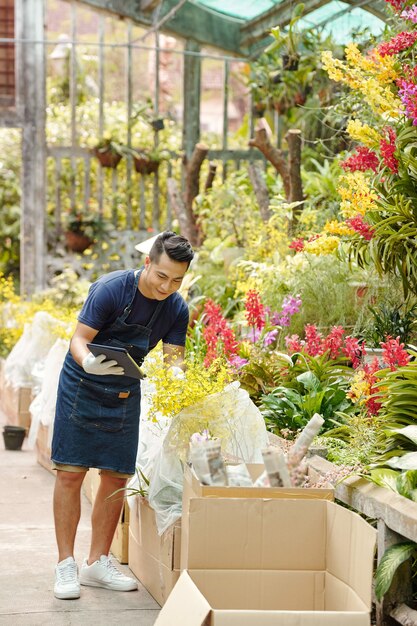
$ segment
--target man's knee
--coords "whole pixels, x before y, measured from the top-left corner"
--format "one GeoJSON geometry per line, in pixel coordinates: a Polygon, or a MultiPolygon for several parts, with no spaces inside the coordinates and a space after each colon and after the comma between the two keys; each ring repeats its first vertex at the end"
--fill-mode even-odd
{"type": "Polygon", "coordinates": [[[57,474],[56,479],[58,484],[64,487],[68,487],[73,488],[81,487],[81,485],[84,479],[86,472],[73,472],[62,470],[57,470],[57,474]]]}

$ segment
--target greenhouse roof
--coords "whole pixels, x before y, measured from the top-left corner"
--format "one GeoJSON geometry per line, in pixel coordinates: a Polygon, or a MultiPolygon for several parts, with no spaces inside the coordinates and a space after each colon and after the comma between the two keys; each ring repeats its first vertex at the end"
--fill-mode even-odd
{"type": "MultiPolygon", "coordinates": [[[[219,48],[234,55],[247,56],[253,54],[268,43],[268,35],[274,26],[286,27],[290,20],[298,0],[81,0],[86,4],[132,19],[136,23],[196,41],[201,45],[219,48]]],[[[331,32],[339,43],[347,43],[351,32],[356,29],[367,27],[374,34],[381,32],[387,15],[385,11],[386,3],[382,0],[309,0],[305,0],[304,18],[298,23],[305,28],[310,28],[315,25],[321,25],[327,32],[331,32]]]]}

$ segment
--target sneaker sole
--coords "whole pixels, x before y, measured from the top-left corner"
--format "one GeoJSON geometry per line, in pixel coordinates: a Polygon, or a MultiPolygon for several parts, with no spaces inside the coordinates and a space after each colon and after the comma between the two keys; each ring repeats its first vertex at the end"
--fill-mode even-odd
{"type": "Polygon", "coordinates": [[[125,592],[137,590],[138,589],[138,585],[137,584],[133,584],[127,588],[128,587],[117,587],[108,583],[95,581],[84,581],[80,580],[80,584],[86,586],[90,586],[102,588],[110,590],[119,591],[125,591],[125,592]]]}
{"type": "Polygon", "coordinates": [[[54,592],[54,594],[55,598],[64,600],[69,599],[76,599],[80,598],[80,592],[67,593],[63,592],[62,593],[58,592],[54,592]]]}

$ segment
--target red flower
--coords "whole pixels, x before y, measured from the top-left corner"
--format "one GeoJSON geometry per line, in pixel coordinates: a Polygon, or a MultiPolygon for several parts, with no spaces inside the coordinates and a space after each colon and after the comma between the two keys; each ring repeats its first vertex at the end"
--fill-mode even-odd
{"type": "Polygon", "coordinates": [[[345,346],[342,350],[343,354],[349,358],[352,363],[353,368],[357,368],[361,363],[362,357],[366,354],[365,345],[364,343],[361,345],[356,337],[347,336],[345,340],[345,346]]]}
{"type": "Polygon", "coordinates": [[[385,364],[389,366],[392,372],[398,367],[407,365],[410,359],[410,356],[405,349],[404,343],[400,343],[400,338],[399,336],[395,339],[387,335],[386,341],[380,344],[383,350],[383,354],[382,358],[385,364]]]}
{"type": "Polygon", "coordinates": [[[265,326],[265,310],[263,305],[261,302],[258,292],[254,290],[249,290],[247,293],[245,302],[246,316],[249,326],[256,328],[260,330],[265,326]]]}
{"type": "Polygon", "coordinates": [[[398,12],[402,10],[404,3],[405,5],[405,0],[386,0],[394,9],[394,10],[398,12]]]}
{"type": "Polygon", "coordinates": [[[342,346],[343,342],[343,337],[345,332],[342,326],[333,326],[330,332],[324,340],[323,338],[322,347],[323,352],[329,351],[329,357],[332,359],[336,359],[342,346]]]}
{"type": "Polygon", "coordinates": [[[357,215],[347,219],[346,222],[348,226],[361,235],[364,239],[368,241],[372,239],[374,231],[373,227],[366,223],[361,215],[357,215]]]}
{"type": "Polygon", "coordinates": [[[294,240],[289,244],[289,248],[292,249],[296,250],[296,252],[302,251],[304,248],[304,240],[300,238],[294,240]]]}
{"type": "Polygon", "coordinates": [[[205,325],[202,334],[207,346],[207,351],[204,363],[207,367],[220,354],[224,354],[227,358],[237,353],[238,344],[233,330],[229,325],[227,321],[221,313],[221,308],[210,299],[205,303],[204,312],[204,319],[205,325]]]}
{"type": "Polygon", "coordinates": [[[396,151],[396,146],[395,142],[396,138],[396,133],[390,126],[384,129],[389,138],[380,140],[380,149],[384,164],[387,167],[394,173],[398,173],[398,161],[394,154],[396,151]]]}
{"type": "Polygon", "coordinates": [[[302,342],[297,334],[293,334],[293,335],[285,337],[285,342],[286,346],[290,352],[300,352],[303,348],[303,342],[302,342]]]}
{"type": "Polygon", "coordinates": [[[365,171],[369,169],[373,171],[377,171],[379,165],[379,161],[377,156],[375,152],[364,146],[358,147],[356,152],[341,163],[341,167],[347,171],[365,171]]]}
{"type": "Polygon", "coordinates": [[[381,56],[391,56],[409,48],[414,45],[417,38],[417,31],[411,32],[406,31],[402,31],[388,41],[382,43],[376,48],[381,56]]]}
{"type": "Polygon", "coordinates": [[[322,342],[322,335],[318,331],[316,325],[307,324],[305,327],[305,345],[306,351],[309,355],[314,356],[318,355],[323,353],[322,342]]]}

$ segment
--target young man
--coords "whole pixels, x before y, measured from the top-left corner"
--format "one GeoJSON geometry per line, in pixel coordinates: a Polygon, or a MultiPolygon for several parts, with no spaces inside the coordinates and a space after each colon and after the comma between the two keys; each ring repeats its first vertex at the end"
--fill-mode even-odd
{"type": "Polygon", "coordinates": [[[54,498],[55,530],[59,554],[54,591],[56,598],[71,599],[80,597],[80,584],[124,591],[137,590],[137,582],[121,573],[111,562],[108,555],[123,503],[123,497],[107,498],[116,490],[124,487],[128,478],[134,474],[138,444],[140,409],[140,381],[124,375],[124,371],[115,360],[106,360],[105,355],[93,356],[86,343],[94,343],[126,348],[139,365],[150,350],[162,339],[164,355],[169,366],[181,366],[188,323],[188,307],[177,291],[194,255],[190,242],[172,232],[165,232],[157,237],[141,270],[115,271],[100,278],[92,285],[82,310],[63,365],[58,388],[51,457],[53,468],[57,470],[54,498]],[[80,492],[85,473],[91,467],[99,468],[101,478],[92,513],[92,536],[89,556],[82,565],[79,578],[74,556],[74,543],[81,510],[80,492]]]}

